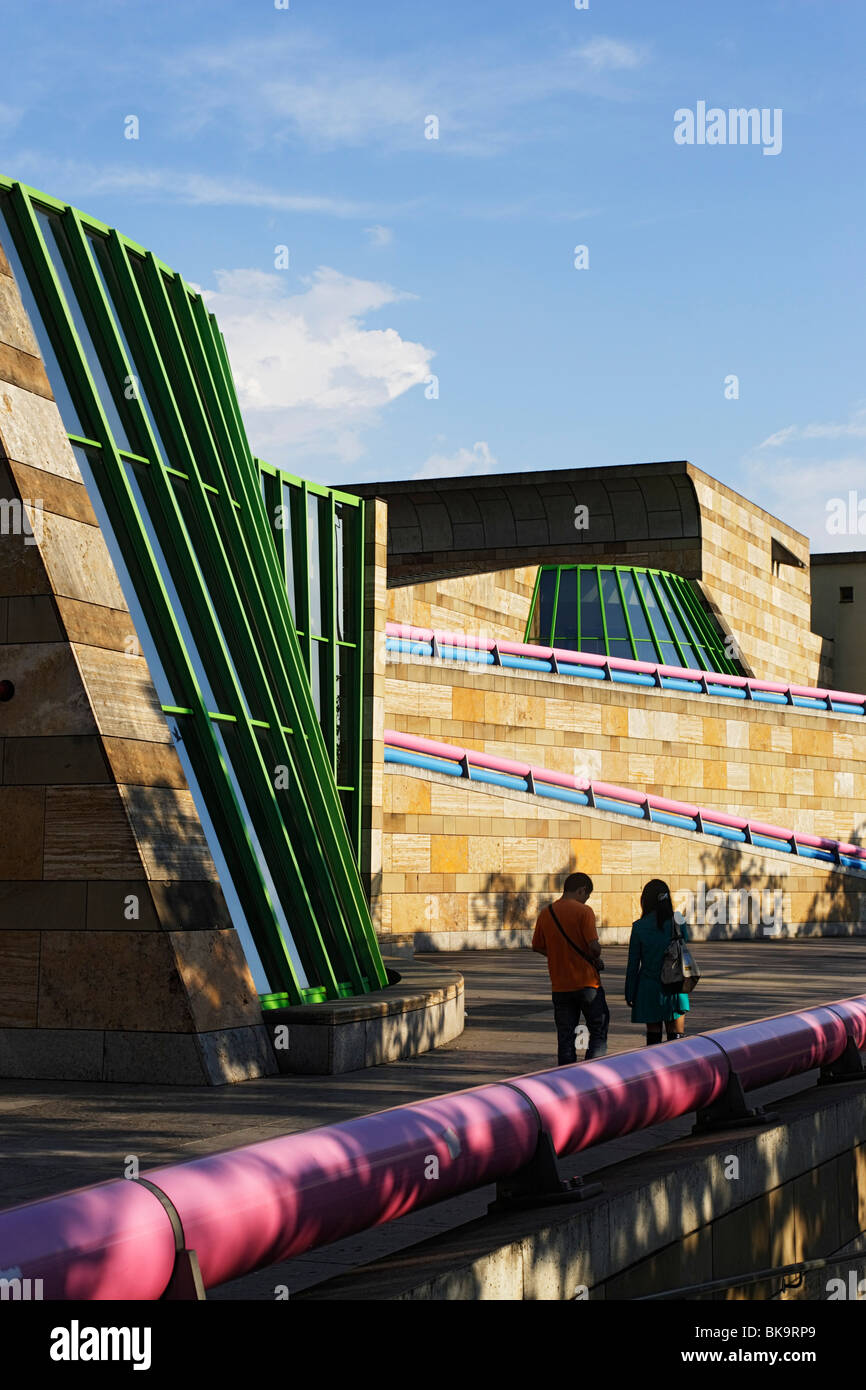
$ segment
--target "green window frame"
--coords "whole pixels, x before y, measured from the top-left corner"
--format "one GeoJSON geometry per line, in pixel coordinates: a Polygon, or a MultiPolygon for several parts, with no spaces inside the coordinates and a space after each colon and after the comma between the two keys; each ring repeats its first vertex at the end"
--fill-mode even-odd
{"type": "Polygon", "coordinates": [[[683,576],[655,569],[608,565],[579,565],[571,566],[539,566],[524,640],[574,650],[700,669],[707,672],[742,674],[740,666],[727,652],[723,639],[693,582],[683,576]],[[577,642],[570,635],[572,625],[569,611],[568,634],[561,633],[560,595],[576,582],[577,594],[577,642]],[[586,605],[589,601],[590,588],[597,594],[601,631],[585,630],[586,605]],[[636,633],[625,586],[636,596],[647,632],[636,633]],[[623,617],[627,636],[621,633],[623,617]],[[549,621],[543,617],[549,608],[549,621]],[[651,641],[653,652],[647,650],[651,641]]]}

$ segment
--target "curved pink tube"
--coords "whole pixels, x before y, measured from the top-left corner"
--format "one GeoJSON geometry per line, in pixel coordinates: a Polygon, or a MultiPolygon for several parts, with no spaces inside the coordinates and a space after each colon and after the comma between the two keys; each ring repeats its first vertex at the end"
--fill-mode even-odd
{"type": "Polygon", "coordinates": [[[175,1242],[169,1217],[154,1195],[132,1180],[117,1179],[0,1212],[0,1269],[20,1269],[22,1278],[42,1278],[44,1299],[94,1300],[119,1299],[158,1300],[171,1277],[175,1256],[175,1242]]]}
{"type": "Polygon", "coordinates": [[[723,1049],[733,1069],[739,1076],[746,1091],[837,1061],[845,1049],[847,1032],[845,1022],[828,1006],[768,1018],[748,1025],[717,1030],[703,1035],[723,1049]]]}
{"type": "Polygon", "coordinates": [[[866,1048],[866,995],[835,1002],[831,1005],[825,1006],[842,1019],[845,1024],[847,1032],[853,1039],[856,1046],[861,1050],[866,1048]]]}
{"type": "Polygon", "coordinates": [[[641,1128],[647,1127],[709,1105],[723,1094],[730,1069],[723,1054],[701,1036],[685,1039],[668,1049],[645,1048],[575,1066],[552,1069],[521,1078],[515,1084],[533,1101],[552,1137],[558,1155],[572,1153],[641,1128]]]}
{"type": "MultiPolygon", "coordinates": [[[[533,1155],[541,1123],[562,1155],[709,1105],[722,1095],[733,1066],[747,1090],[838,1059],[850,1034],[859,1045],[866,1041],[866,995],[685,1040],[663,1049],[645,1049],[532,1074],[337,1124],[154,1170],[142,1175],[168,1195],[181,1217],[187,1246],[196,1250],[207,1288],[515,1172],[533,1155]]],[[[164,1290],[171,1271],[174,1247],[168,1219],[158,1199],[139,1184],[117,1180],[0,1212],[0,1261],[26,1278],[43,1278],[47,1298],[154,1299],[164,1290]]]]}

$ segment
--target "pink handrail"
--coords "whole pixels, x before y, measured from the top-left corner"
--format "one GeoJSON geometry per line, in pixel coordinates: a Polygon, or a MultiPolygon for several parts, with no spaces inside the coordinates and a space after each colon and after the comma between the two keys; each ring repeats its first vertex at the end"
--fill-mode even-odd
{"type": "Polygon", "coordinates": [[[181,1223],[184,1248],[196,1252],[205,1288],[210,1288],[461,1193],[513,1175],[532,1159],[540,1134],[548,1134],[558,1155],[566,1155],[714,1104],[736,1077],[746,1091],[840,1061],[850,1038],[858,1049],[866,1046],[866,994],[841,1001],[679,1040],[674,1047],[641,1049],[583,1063],[558,1067],[189,1161],[145,1171],[140,1180],[115,1179],[0,1212],[0,1265],[26,1279],[42,1279],[45,1300],[155,1300],[167,1289],[175,1261],[175,1237],[165,1200],[181,1223]]]}
{"type": "Polygon", "coordinates": [[[695,820],[737,829],[749,835],[756,834],[770,838],[866,860],[866,849],[763,822],[744,819],[730,814],[600,781],[593,781],[531,765],[393,730],[384,730],[385,746],[440,759],[469,768],[473,765],[524,779],[531,775],[534,782],[549,783],[633,805],[638,805],[695,820]]]}
{"type": "Polygon", "coordinates": [[[435,639],[440,644],[481,651],[498,651],[515,656],[602,668],[688,680],[699,684],[703,682],[765,693],[775,693],[811,699],[864,705],[866,710],[866,695],[848,692],[791,685],[722,673],[709,672],[592,653],[581,653],[568,650],[478,637],[459,632],[442,631],[388,622],[385,635],[403,640],[430,643],[435,639]]]}

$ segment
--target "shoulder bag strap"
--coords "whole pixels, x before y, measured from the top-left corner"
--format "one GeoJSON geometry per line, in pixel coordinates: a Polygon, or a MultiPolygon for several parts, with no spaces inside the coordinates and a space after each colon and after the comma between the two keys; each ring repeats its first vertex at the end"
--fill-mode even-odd
{"type": "Polygon", "coordinates": [[[601,987],[601,982],[600,973],[594,960],[576,944],[564,930],[555,912],[553,905],[549,904],[548,909],[558,930],[570,946],[594,969],[599,981],[599,987],[601,987]]]}

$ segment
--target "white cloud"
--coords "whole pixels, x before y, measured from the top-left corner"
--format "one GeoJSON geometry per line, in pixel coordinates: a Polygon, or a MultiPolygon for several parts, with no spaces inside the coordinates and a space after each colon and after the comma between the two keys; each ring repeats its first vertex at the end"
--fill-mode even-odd
{"type": "Polygon", "coordinates": [[[855,411],[846,423],[810,423],[803,426],[791,425],[783,428],[768,437],[759,447],[777,447],[783,444],[789,444],[797,441],[819,439],[866,438],[866,409],[860,409],[855,411]]]}
{"type": "Polygon", "coordinates": [[[577,51],[590,66],[599,71],[604,70],[634,69],[642,65],[646,56],[643,50],[637,46],[608,38],[598,37],[581,46],[577,51]]]}
{"type": "Polygon", "coordinates": [[[462,447],[452,454],[432,454],[416,472],[411,475],[413,479],[448,477],[491,474],[498,467],[498,461],[490,452],[489,444],[485,441],[478,441],[470,448],[462,447]]]}
{"type": "Polygon", "coordinates": [[[843,534],[827,528],[831,517],[839,512],[841,499],[846,513],[850,512],[849,493],[866,499],[866,453],[837,453],[836,441],[866,437],[866,408],[856,408],[846,422],[813,423],[786,426],[767,437],[743,459],[744,491],[760,505],[809,537],[811,550],[816,553],[863,548],[863,537],[856,529],[856,505],[854,509],[854,530],[843,534]]]}
{"type": "Polygon", "coordinates": [[[433,350],[401,337],[394,328],[367,328],[365,316],[411,297],[383,283],[353,278],[322,266],[297,293],[289,292],[283,274],[247,269],[217,271],[217,288],[203,291],[208,308],[214,312],[225,337],[245,422],[254,452],[276,464],[288,464],[303,473],[302,460],[308,459],[319,476],[334,464],[355,462],[364,452],[363,434],[375,424],[381,409],[427,377],[433,350]]]}
{"type": "Polygon", "coordinates": [[[382,247],[390,244],[393,239],[393,233],[391,229],[382,225],[374,225],[364,229],[364,232],[367,237],[370,244],[375,247],[382,247]]]}
{"type": "Polygon", "coordinates": [[[301,141],[313,148],[384,146],[402,150],[488,155],[533,138],[549,138],[549,120],[531,121],[526,109],[577,94],[617,99],[627,92],[631,74],[649,62],[648,48],[601,36],[582,45],[523,55],[517,63],[492,41],[462,55],[432,43],[375,58],[340,49],[295,28],[290,35],[207,46],[171,53],[163,58],[150,79],[165,90],[179,140],[193,138],[208,126],[231,124],[256,149],[301,141]],[[427,142],[424,137],[424,119],[432,113],[440,119],[440,140],[427,142]]]}
{"type": "Polygon", "coordinates": [[[324,214],[342,218],[365,217],[382,210],[369,204],[335,197],[278,191],[251,180],[214,177],[199,173],[137,166],[132,164],[97,166],[73,160],[60,161],[44,157],[35,152],[23,152],[17,163],[30,170],[40,169],[40,175],[55,184],[74,184],[76,196],[115,193],[158,198],[192,206],[248,206],[301,214],[324,214]]]}

